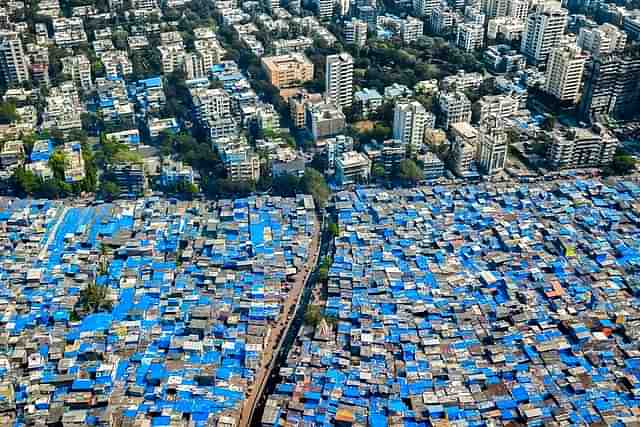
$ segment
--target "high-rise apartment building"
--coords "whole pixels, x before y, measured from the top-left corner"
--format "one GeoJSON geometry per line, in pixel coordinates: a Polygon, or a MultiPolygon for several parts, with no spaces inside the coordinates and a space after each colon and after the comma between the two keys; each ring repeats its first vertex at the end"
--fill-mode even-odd
{"type": "Polygon", "coordinates": [[[393,127],[393,138],[399,140],[405,145],[410,145],[415,149],[421,147],[424,137],[424,133],[426,125],[427,113],[423,105],[416,101],[400,101],[395,104],[393,127]]]}
{"type": "Polygon", "coordinates": [[[0,34],[0,77],[8,84],[19,84],[29,80],[29,70],[27,57],[24,52],[22,42],[18,33],[11,31],[2,31],[0,34]]]}
{"type": "Polygon", "coordinates": [[[420,17],[427,17],[431,16],[432,10],[440,5],[440,0],[413,0],[413,9],[415,14],[420,17]]]}
{"type": "Polygon", "coordinates": [[[484,174],[491,175],[496,173],[504,169],[506,161],[508,145],[508,138],[501,119],[498,116],[490,115],[481,122],[478,137],[477,161],[484,174]]]}
{"type": "Polygon", "coordinates": [[[343,33],[346,43],[356,45],[362,47],[365,45],[367,38],[368,25],[365,21],[355,18],[350,19],[352,20],[348,20],[343,23],[344,27],[343,29],[343,33]]]}
{"type": "Polygon", "coordinates": [[[580,105],[580,111],[583,117],[588,120],[600,115],[610,115],[617,118],[624,118],[632,116],[637,113],[640,107],[640,58],[624,57],[609,55],[604,57],[596,58],[588,69],[583,96],[580,105]]]}
{"type": "Polygon", "coordinates": [[[538,65],[545,64],[552,50],[559,45],[565,30],[568,12],[557,3],[553,2],[548,2],[537,5],[535,11],[528,16],[525,26],[525,29],[521,43],[521,51],[525,56],[529,63],[538,65]]]}
{"type": "Polygon", "coordinates": [[[326,61],[325,80],[326,78],[326,96],[329,101],[341,107],[348,107],[352,105],[353,79],[353,57],[347,53],[341,53],[339,54],[327,56],[326,61]]]}
{"type": "Polygon", "coordinates": [[[578,99],[580,91],[584,66],[587,58],[577,46],[562,46],[552,50],[547,66],[544,90],[556,98],[561,102],[570,103],[576,103],[578,99]]]}
{"type": "Polygon", "coordinates": [[[627,40],[627,36],[625,32],[620,30],[615,26],[607,23],[597,28],[590,28],[584,27],[580,29],[577,40],[577,45],[594,57],[599,57],[616,52],[620,52],[624,50],[627,40]]]}

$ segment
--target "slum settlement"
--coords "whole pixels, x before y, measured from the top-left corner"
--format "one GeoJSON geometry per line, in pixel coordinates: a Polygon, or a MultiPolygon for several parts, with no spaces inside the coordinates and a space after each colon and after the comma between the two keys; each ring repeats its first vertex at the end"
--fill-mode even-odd
{"type": "Polygon", "coordinates": [[[242,404],[268,350],[266,345],[297,272],[305,270],[310,246],[318,227],[311,197],[286,198],[257,196],[233,201],[189,202],[151,198],[105,204],[80,205],[69,202],[0,199],[0,425],[125,426],[236,426],[242,404]]]}
{"type": "Polygon", "coordinates": [[[594,425],[639,425],[640,379],[640,274],[640,186],[623,182],[605,185],[599,181],[577,181],[569,183],[547,183],[529,187],[487,185],[452,188],[435,187],[388,192],[374,188],[336,194],[339,233],[322,303],[324,317],[303,329],[280,372],[281,380],[267,402],[262,419],[262,426],[405,426],[594,425]]]}

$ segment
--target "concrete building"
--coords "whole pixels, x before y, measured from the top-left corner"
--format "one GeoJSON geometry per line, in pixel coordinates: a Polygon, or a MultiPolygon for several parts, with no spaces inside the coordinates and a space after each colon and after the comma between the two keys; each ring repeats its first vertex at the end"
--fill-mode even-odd
{"type": "Polygon", "coordinates": [[[478,102],[480,114],[479,119],[480,122],[490,115],[494,115],[503,120],[517,113],[519,109],[519,100],[511,95],[488,95],[481,98],[478,102]]]}
{"type": "Polygon", "coordinates": [[[612,24],[606,23],[596,28],[582,27],[579,31],[577,41],[577,45],[584,51],[589,53],[594,57],[599,57],[611,54],[617,52],[622,52],[626,46],[627,34],[612,24]]]}
{"type": "Polygon", "coordinates": [[[482,48],[484,43],[484,29],[483,25],[470,23],[463,23],[457,26],[456,44],[459,48],[467,52],[474,52],[474,51],[482,48]]]}
{"type": "Polygon", "coordinates": [[[408,44],[415,41],[424,34],[423,21],[413,17],[409,16],[402,20],[400,27],[400,36],[404,44],[408,44]]]}
{"type": "Polygon", "coordinates": [[[581,100],[580,111],[583,117],[589,120],[599,115],[610,115],[617,118],[624,118],[629,117],[636,113],[640,107],[640,58],[624,57],[610,55],[596,58],[590,66],[587,75],[584,92],[581,100]]]}
{"type": "Polygon", "coordinates": [[[482,171],[486,175],[492,175],[505,169],[508,147],[508,138],[502,120],[498,117],[494,115],[485,118],[480,125],[478,136],[477,161],[482,171]]]}
{"type": "Polygon", "coordinates": [[[552,134],[552,142],[548,149],[547,156],[548,160],[553,167],[557,169],[592,167],[600,167],[609,164],[613,159],[614,154],[619,142],[615,136],[597,125],[594,129],[574,128],[556,129],[552,134]]]}
{"type": "Polygon", "coordinates": [[[110,79],[125,78],[133,73],[133,67],[126,51],[116,51],[114,50],[106,52],[101,55],[101,60],[104,66],[106,77],[110,79]]]}
{"type": "Polygon", "coordinates": [[[339,185],[348,185],[360,182],[365,182],[369,179],[371,168],[371,160],[365,155],[355,151],[350,151],[344,153],[336,159],[336,179],[339,185]]]}
{"type": "Polygon", "coordinates": [[[85,177],[85,163],[80,142],[76,141],[72,141],[64,144],[60,149],[65,158],[65,162],[64,177],[66,182],[71,184],[81,182],[85,177]]]}
{"type": "Polygon", "coordinates": [[[233,181],[258,181],[260,177],[260,158],[245,142],[224,147],[221,151],[221,156],[226,169],[228,177],[233,181]]]}
{"type": "Polygon", "coordinates": [[[362,118],[368,118],[373,113],[379,110],[383,103],[383,97],[378,91],[374,89],[365,88],[354,93],[354,104],[356,111],[360,114],[362,118]]]}
{"type": "Polygon", "coordinates": [[[415,150],[421,148],[424,138],[424,133],[426,125],[426,110],[422,104],[417,101],[400,101],[395,104],[393,127],[393,138],[399,140],[405,145],[409,145],[415,150]]]}
{"type": "Polygon", "coordinates": [[[366,44],[367,38],[368,26],[366,22],[362,20],[355,18],[350,19],[352,20],[348,20],[343,23],[343,34],[346,44],[353,44],[362,47],[366,44]]]}
{"type": "Polygon", "coordinates": [[[335,0],[314,0],[314,4],[316,8],[317,15],[319,20],[327,21],[331,20],[334,14],[335,0]]]}
{"type": "Polygon", "coordinates": [[[190,166],[181,161],[175,161],[171,159],[167,159],[162,162],[160,174],[160,182],[162,186],[167,187],[183,184],[196,184],[199,177],[197,172],[190,166]]]}
{"type": "Polygon", "coordinates": [[[10,31],[0,31],[0,76],[3,81],[10,85],[20,84],[29,80],[29,65],[23,47],[22,42],[18,33],[10,31]]]}
{"type": "Polygon", "coordinates": [[[327,56],[326,61],[325,79],[326,97],[329,101],[340,107],[347,107],[351,106],[353,101],[352,97],[353,89],[353,57],[345,52],[339,54],[327,56]]]}
{"type": "Polygon", "coordinates": [[[443,128],[448,130],[453,123],[466,122],[470,122],[472,113],[471,108],[471,103],[464,93],[459,91],[453,92],[441,92],[438,97],[439,115],[440,122],[443,128]]]}
{"type": "Polygon", "coordinates": [[[305,82],[313,79],[314,71],[313,63],[302,53],[293,53],[285,55],[266,57],[262,57],[262,64],[270,83],[274,86],[280,89],[298,86],[305,82]]]}
{"type": "Polygon", "coordinates": [[[190,90],[191,98],[194,111],[194,117],[196,121],[203,123],[208,120],[223,117],[227,117],[231,116],[231,101],[227,92],[222,89],[214,89],[199,87],[190,90]]]}
{"type": "Polygon", "coordinates": [[[297,94],[289,98],[289,106],[291,121],[294,127],[301,130],[307,126],[307,114],[308,108],[312,105],[322,103],[322,94],[311,94],[304,90],[300,90],[297,94]]]}
{"type": "Polygon", "coordinates": [[[265,131],[274,130],[280,128],[280,117],[274,106],[272,104],[264,103],[258,106],[256,114],[256,121],[259,129],[264,132],[265,131]]]}
{"type": "Polygon", "coordinates": [[[496,40],[500,35],[504,40],[511,41],[515,41],[521,39],[525,30],[525,23],[518,19],[510,17],[502,17],[498,18],[494,18],[489,20],[487,28],[487,38],[490,40],[496,40]]]}
{"type": "Polygon", "coordinates": [[[423,164],[423,171],[425,179],[435,179],[440,178],[444,176],[445,168],[444,162],[433,152],[428,152],[418,156],[418,160],[423,164]]]}
{"type": "Polygon", "coordinates": [[[525,57],[514,50],[509,45],[501,44],[499,45],[489,46],[483,53],[483,60],[490,70],[495,73],[510,73],[519,71],[524,69],[526,65],[525,57]]]}
{"type": "Polygon", "coordinates": [[[580,92],[584,66],[587,58],[576,46],[562,46],[552,50],[547,66],[546,76],[544,90],[548,93],[556,98],[562,103],[568,103],[575,104],[578,100],[580,92]]]}
{"type": "Polygon", "coordinates": [[[552,50],[560,44],[565,30],[568,12],[556,2],[548,2],[536,5],[535,10],[528,17],[525,26],[525,31],[521,43],[521,51],[526,57],[528,62],[535,65],[545,65],[552,50]]]}
{"type": "Polygon", "coordinates": [[[454,173],[459,176],[463,176],[471,169],[476,157],[478,138],[478,129],[465,122],[453,123],[450,128],[453,139],[451,155],[451,167],[454,173]]]}
{"type": "Polygon", "coordinates": [[[345,116],[339,108],[332,104],[326,103],[311,105],[308,111],[308,122],[310,125],[310,130],[314,140],[320,139],[336,135],[340,133],[345,129],[346,123],[345,116]]]}
{"type": "Polygon", "coordinates": [[[125,195],[138,195],[143,194],[147,187],[147,182],[143,164],[134,162],[124,162],[115,165],[110,169],[120,189],[120,194],[125,195]]]}
{"type": "Polygon", "coordinates": [[[93,86],[91,71],[91,64],[88,58],[84,55],[76,55],[74,56],[65,57],[61,59],[63,67],[63,73],[69,75],[74,82],[84,91],[88,91],[92,90],[93,86]]]}
{"type": "Polygon", "coordinates": [[[441,2],[438,0],[413,0],[412,4],[414,13],[419,17],[430,17],[433,9],[439,6],[441,2]]]}
{"type": "Polygon", "coordinates": [[[431,19],[429,21],[431,32],[438,34],[443,34],[449,32],[453,27],[455,23],[458,16],[456,12],[452,9],[441,4],[440,5],[432,9],[431,15],[431,19]]]}

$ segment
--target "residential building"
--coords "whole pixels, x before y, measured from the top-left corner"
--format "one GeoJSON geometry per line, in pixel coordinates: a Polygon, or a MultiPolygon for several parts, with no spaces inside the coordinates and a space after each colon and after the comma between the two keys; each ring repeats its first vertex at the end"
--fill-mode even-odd
{"type": "Polygon", "coordinates": [[[578,46],[584,51],[589,53],[594,57],[599,57],[623,51],[626,45],[627,37],[626,33],[610,23],[606,23],[598,27],[594,28],[582,27],[579,31],[577,42],[578,46]]]}
{"type": "Polygon", "coordinates": [[[451,164],[453,172],[459,176],[463,176],[470,171],[475,160],[478,142],[478,129],[465,122],[453,123],[450,128],[453,138],[451,154],[451,164]]]}
{"type": "Polygon", "coordinates": [[[418,160],[423,164],[423,171],[425,179],[435,179],[443,177],[445,172],[445,167],[444,163],[435,153],[431,152],[426,153],[418,156],[418,160]]]}
{"type": "Polygon", "coordinates": [[[600,126],[596,126],[592,129],[576,128],[555,129],[552,134],[552,142],[548,148],[547,157],[551,165],[557,169],[592,167],[600,167],[609,164],[612,160],[619,142],[615,136],[600,126]]]}
{"type": "Polygon", "coordinates": [[[276,55],[283,55],[298,52],[302,53],[313,45],[313,40],[310,38],[305,36],[301,36],[294,39],[285,39],[277,40],[273,42],[273,50],[276,55]]]}
{"type": "Polygon", "coordinates": [[[556,98],[562,103],[568,103],[575,104],[578,100],[581,87],[582,77],[584,66],[587,58],[576,46],[562,46],[552,50],[548,63],[544,90],[548,93],[556,98]]]}
{"type": "Polygon", "coordinates": [[[231,116],[231,101],[228,93],[222,89],[213,89],[206,87],[197,87],[190,90],[195,120],[201,123],[207,122],[207,120],[231,116]]]}
{"type": "Polygon", "coordinates": [[[133,67],[126,51],[118,51],[115,50],[106,52],[101,55],[101,60],[104,66],[106,78],[115,79],[120,77],[124,78],[130,76],[133,72],[133,67]]]}
{"type": "Polygon", "coordinates": [[[409,16],[402,20],[400,27],[400,36],[404,44],[408,44],[415,41],[424,34],[423,21],[413,17],[409,16]]]}
{"type": "Polygon", "coordinates": [[[196,184],[199,178],[198,173],[190,166],[181,161],[175,161],[171,159],[166,159],[162,162],[160,174],[160,182],[162,186],[167,187],[175,186],[181,184],[196,184]]]}
{"type": "Polygon", "coordinates": [[[461,91],[474,90],[479,88],[485,76],[479,73],[468,73],[463,70],[459,70],[455,75],[448,76],[442,79],[442,85],[444,90],[449,91],[454,91],[452,90],[461,91]]]}
{"type": "Polygon", "coordinates": [[[326,153],[328,169],[334,172],[336,161],[343,153],[354,150],[354,141],[352,137],[344,135],[337,135],[337,136],[316,141],[316,151],[322,153],[326,153]]]}
{"type": "Polygon", "coordinates": [[[307,126],[307,110],[310,105],[317,104],[322,102],[322,94],[310,94],[305,90],[300,90],[297,94],[289,98],[289,105],[291,120],[294,127],[301,130],[307,126]]]}
{"type": "Polygon", "coordinates": [[[508,147],[508,138],[503,124],[503,120],[494,115],[490,115],[481,122],[478,134],[478,140],[477,161],[482,171],[486,175],[492,175],[505,169],[508,147]]]}
{"type": "Polygon", "coordinates": [[[36,85],[41,85],[47,88],[50,84],[49,71],[49,51],[47,46],[43,46],[31,43],[27,44],[27,53],[31,79],[36,85]]]}
{"type": "Polygon", "coordinates": [[[348,107],[352,105],[353,77],[353,58],[348,53],[344,52],[336,55],[330,55],[326,57],[326,68],[325,72],[326,86],[326,98],[331,102],[340,107],[348,107]]]}
{"type": "Polygon", "coordinates": [[[328,103],[321,103],[310,106],[308,110],[308,122],[310,125],[310,130],[314,140],[320,139],[336,135],[340,133],[345,129],[346,123],[345,116],[339,108],[332,104],[328,103]]]}
{"type": "Polygon", "coordinates": [[[383,103],[383,98],[378,91],[374,89],[365,88],[354,93],[354,103],[357,113],[359,113],[361,117],[366,119],[373,113],[379,110],[383,103]]]}
{"type": "Polygon", "coordinates": [[[483,97],[478,101],[480,114],[479,119],[480,121],[493,114],[503,120],[516,114],[519,109],[519,100],[513,96],[505,94],[506,95],[488,95],[483,97]]]}
{"type": "Polygon", "coordinates": [[[285,55],[266,57],[262,57],[262,64],[270,83],[274,86],[280,89],[289,88],[299,86],[303,83],[313,79],[314,71],[313,63],[302,53],[294,53],[285,55]]]}
{"type": "Polygon", "coordinates": [[[333,0],[313,0],[315,5],[318,18],[319,19],[324,21],[328,21],[332,19],[334,13],[335,1],[333,0]]]}
{"type": "Polygon", "coordinates": [[[396,171],[402,161],[406,159],[407,149],[406,145],[397,139],[389,139],[382,142],[380,161],[383,166],[385,172],[385,176],[390,176],[395,171],[396,171]]]}
{"type": "Polygon", "coordinates": [[[221,151],[221,156],[226,169],[228,177],[233,181],[258,181],[260,177],[260,158],[246,143],[235,143],[224,147],[221,151]]]}
{"type": "Polygon", "coordinates": [[[3,81],[10,85],[20,84],[29,80],[29,67],[19,34],[11,31],[0,31],[0,76],[3,81]]]}
{"type": "Polygon", "coordinates": [[[143,165],[142,163],[132,162],[122,162],[113,166],[110,171],[119,187],[121,195],[138,195],[143,194],[147,187],[146,177],[143,165]]]}
{"type": "Polygon", "coordinates": [[[348,185],[368,181],[371,169],[371,160],[365,155],[355,151],[350,151],[344,153],[336,159],[336,179],[339,185],[348,185]]]}
{"type": "Polygon", "coordinates": [[[529,14],[525,26],[525,31],[521,43],[521,51],[526,57],[528,62],[535,65],[545,65],[552,50],[560,44],[565,30],[568,12],[557,3],[551,1],[536,5],[535,10],[529,14]]]}
{"type": "Polygon", "coordinates": [[[24,165],[25,155],[24,144],[19,140],[10,140],[3,143],[0,153],[0,165],[4,171],[9,172],[18,167],[24,165]]]}
{"type": "Polygon", "coordinates": [[[431,32],[438,34],[445,34],[452,30],[458,16],[456,12],[452,9],[441,4],[439,6],[432,9],[430,23],[431,32]]]}
{"type": "Polygon", "coordinates": [[[80,103],[79,96],[74,83],[71,81],[63,83],[56,87],[51,88],[47,101],[47,105],[44,113],[42,127],[45,129],[57,129],[64,132],[74,129],[79,129],[82,127],[81,118],[81,114],[84,110],[80,103]]]}
{"type": "Polygon", "coordinates": [[[613,55],[596,58],[590,66],[586,80],[584,92],[581,100],[580,111],[585,119],[591,119],[600,115],[610,115],[616,118],[627,118],[637,114],[640,104],[640,58],[625,56],[621,57],[613,55]]]}
{"type": "Polygon", "coordinates": [[[61,59],[63,67],[63,73],[69,75],[74,82],[84,91],[91,91],[93,88],[93,84],[91,72],[91,64],[88,58],[84,55],[76,55],[74,56],[65,57],[61,59]]]}
{"type": "Polygon", "coordinates": [[[500,45],[489,46],[483,53],[483,59],[489,70],[495,73],[510,73],[520,71],[524,69],[526,65],[526,61],[524,56],[511,48],[509,45],[499,44],[500,45]]]}
{"type": "Polygon", "coordinates": [[[290,175],[295,176],[299,178],[303,177],[305,172],[305,159],[301,156],[296,156],[295,158],[287,159],[278,159],[272,160],[272,176],[277,177],[283,175],[290,175]]]}
{"type": "Polygon", "coordinates": [[[453,92],[441,92],[438,97],[439,115],[440,122],[443,128],[448,130],[453,123],[466,122],[470,122],[472,113],[471,108],[471,103],[464,93],[459,91],[453,92]]]}
{"type": "Polygon", "coordinates": [[[499,18],[494,18],[489,20],[487,28],[487,38],[491,40],[496,40],[500,35],[504,40],[511,41],[516,41],[521,39],[525,30],[525,22],[513,17],[501,17],[499,18]]]}
{"type": "Polygon", "coordinates": [[[415,150],[419,149],[422,145],[424,137],[424,132],[426,124],[426,110],[422,104],[417,101],[400,101],[396,103],[394,110],[393,133],[393,138],[399,140],[405,145],[411,146],[415,150]]]}
{"type": "Polygon", "coordinates": [[[437,0],[413,0],[412,4],[414,13],[419,17],[430,17],[433,9],[439,6],[441,2],[437,0]]]}
{"type": "Polygon", "coordinates": [[[257,108],[256,119],[258,127],[261,131],[265,131],[274,130],[280,128],[280,117],[274,106],[272,104],[264,103],[257,108]]]}
{"type": "Polygon", "coordinates": [[[468,23],[463,23],[457,26],[456,44],[459,48],[467,52],[472,52],[483,47],[484,39],[484,25],[468,23]]]}
{"type": "Polygon", "coordinates": [[[343,23],[343,34],[346,44],[353,44],[357,46],[362,47],[366,44],[367,38],[368,27],[367,22],[356,18],[352,18],[351,20],[348,20],[343,23]]]}
{"type": "Polygon", "coordinates": [[[80,142],[74,141],[65,143],[62,147],[61,150],[65,158],[65,164],[64,175],[66,183],[77,183],[85,179],[85,163],[80,142]]]}
{"type": "Polygon", "coordinates": [[[184,49],[182,46],[175,44],[177,45],[165,45],[157,46],[157,48],[160,53],[161,59],[162,71],[164,75],[170,74],[176,70],[182,69],[186,54],[184,49]]]}
{"type": "Polygon", "coordinates": [[[179,132],[180,128],[179,124],[175,118],[168,118],[162,119],[150,117],[147,121],[146,125],[149,136],[153,140],[159,138],[163,133],[167,132],[171,133],[175,133],[179,132]]]}
{"type": "Polygon", "coordinates": [[[118,143],[126,145],[130,147],[136,147],[140,144],[141,140],[140,133],[138,129],[130,129],[132,130],[127,130],[116,132],[106,134],[107,140],[112,140],[118,143]]]}
{"type": "Polygon", "coordinates": [[[74,47],[87,42],[87,36],[84,27],[82,18],[78,17],[73,17],[69,18],[55,18],[52,23],[54,34],[54,40],[57,46],[65,48],[68,47],[74,47]]]}
{"type": "Polygon", "coordinates": [[[393,101],[399,99],[411,98],[413,96],[413,92],[408,86],[397,83],[393,83],[393,84],[384,88],[384,100],[388,102],[389,101],[393,101]]]}

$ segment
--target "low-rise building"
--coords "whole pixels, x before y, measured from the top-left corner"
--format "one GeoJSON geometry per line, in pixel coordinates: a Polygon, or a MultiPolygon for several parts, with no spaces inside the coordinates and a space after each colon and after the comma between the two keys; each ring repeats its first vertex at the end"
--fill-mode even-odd
{"type": "Polygon", "coordinates": [[[181,161],[177,161],[170,159],[166,159],[162,162],[160,174],[160,182],[163,187],[169,187],[181,185],[195,185],[199,179],[198,173],[190,166],[181,161]]]}
{"type": "Polygon", "coordinates": [[[355,151],[350,151],[344,153],[336,159],[336,180],[339,185],[346,185],[368,181],[371,169],[371,160],[365,155],[355,151]]]}
{"type": "Polygon", "coordinates": [[[314,140],[316,140],[336,135],[340,133],[345,129],[346,121],[344,113],[332,103],[319,103],[311,106],[308,111],[308,121],[310,125],[310,130],[314,140]]]}
{"type": "Polygon", "coordinates": [[[448,130],[453,123],[466,122],[470,122],[472,114],[470,101],[463,92],[456,91],[454,92],[441,92],[438,97],[439,115],[440,122],[443,128],[448,130]]]}
{"type": "Polygon", "coordinates": [[[612,160],[619,142],[615,136],[607,130],[597,124],[593,129],[579,128],[573,127],[569,128],[555,129],[552,133],[552,141],[547,152],[547,158],[549,162],[554,168],[559,169],[593,167],[600,167],[609,164],[612,160]]]}
{"type": "Polygon", "coordinates": [[[262,58],[262,63],[270,83],[274,86],[281,89],[299,86],[303,83],[313,79],[314,69],[313,63],[302,53],[293,53],[291,54],[266,57],[262,58]]]}
{"type": "Polygon", "coordinates": [[[361,117],[366,119],[373,113],[377,112],[383,103],[383,98],[378,91],[374,89],[365,88],[354,93],[354,106],[357,112],[361,117]]]}
{"type": "Polygon", "coordinates": [[[61,152],[64,154],[65,162],[64,176],[66,182],[71,184],[81,182],[85,177],[85,163],[80,142],[74,141],[65,143],[61,148],[61,152]]]}
{"type": "Polygon", "coordinates": [[[426,153],[418,156],[418,160],[423,164],[423,171],[425,179],[435,179],[443,177],[445,172],[445,167],[444,163],[435,153],[431,152],[426,153]]]}
{"type": "Polygon", "coordinates": [[[143,164],[136,162],[123,162],[115,165],[111,168],[111,172],[119,187],[121,195],[138,195],[143,194],[147,187],[147,182],[143,164]]]}

